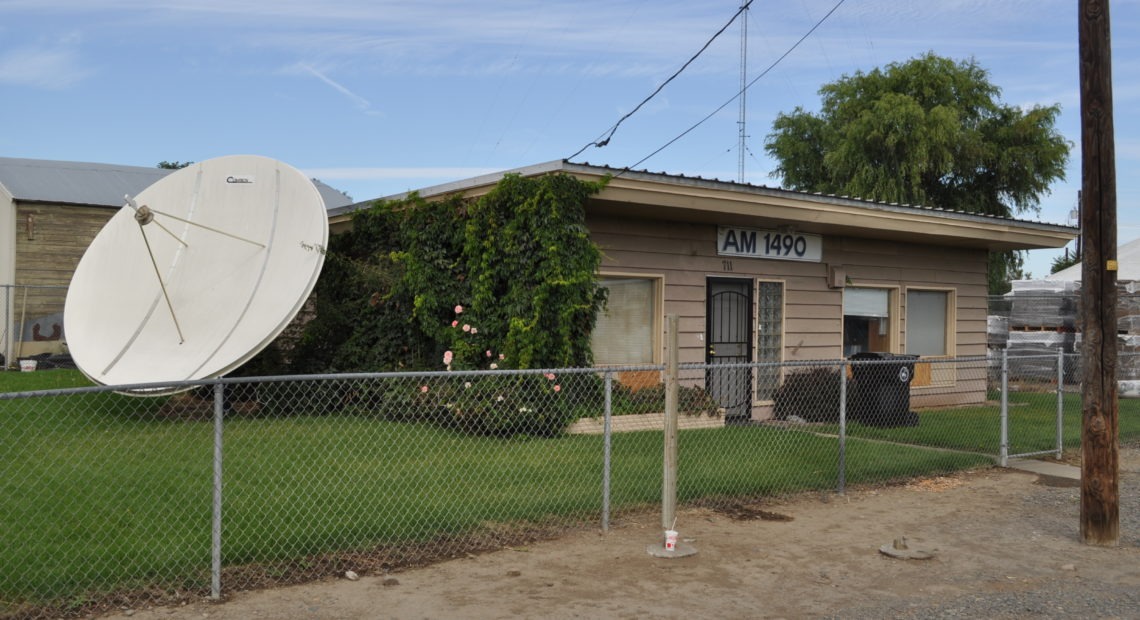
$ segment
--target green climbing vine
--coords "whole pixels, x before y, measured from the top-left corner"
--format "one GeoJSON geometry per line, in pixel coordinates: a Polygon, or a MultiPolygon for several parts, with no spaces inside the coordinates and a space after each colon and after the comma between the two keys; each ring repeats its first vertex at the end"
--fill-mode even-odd
{"type": "Polygon", "coordinates": [[[455,197],[431,202],[415,194],[399,201],[379,202],[354,214],[352,230],[331,238],[326,263],[315,292],[315,317],[307,324],[292,354],[289,371],[304,372],[440,369],[446,351],[452,368],[487,368],[491,363],[512,368],[552,368],[590,365],[589,341],[595,318],[605,301],[605,291],[595,281],[602,254],[587,235],[584,206],[589,196],[601,190],[605,182],[589,183],[561,173],[533,178],[507,174],[490,193],[473,200],[455,197]]]}

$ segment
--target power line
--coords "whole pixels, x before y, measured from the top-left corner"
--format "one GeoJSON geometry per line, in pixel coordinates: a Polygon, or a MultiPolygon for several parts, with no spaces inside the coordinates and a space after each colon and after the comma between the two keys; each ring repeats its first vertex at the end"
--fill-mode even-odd
{"type": "Polygon", "coordinates": [[[735,21],[737,17],[749,7],[753,0],[747,0],[724,26],[717,31],[700,49],[673,74],[661,84],[647,97],[643,100],[632,110],[621,117],[610,129],[605,132],[596,140],[588,143],[572,155],[565,159],[569,160],[575,158],[591,146],[600,148],[606,146],[620,125],[640,109],[660,92],[667,85],[677,77],[693,62],[735,21]]]}
{"type": "MultiPolygon", "coordinates": [[[[830,17],[846,0],[840,0],[799,39],[761,73],[725,102],[699,121],[648,155],[637,162],[624,168],[623,172],[635,168],[673,144],[714,116],[746,92],[749,88],[766,75],[788,56],[830,17]]],[[[742,12],[748,6],[746,5],[741,8],[742,12]]]]}

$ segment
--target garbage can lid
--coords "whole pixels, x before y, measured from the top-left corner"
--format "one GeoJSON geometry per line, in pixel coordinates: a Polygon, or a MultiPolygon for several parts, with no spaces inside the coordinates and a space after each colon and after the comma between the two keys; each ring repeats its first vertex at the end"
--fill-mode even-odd
{"type": "Polygon", "coordinates": [[[850,355],[848,359],[853,360],[889,360],[912,361],[920,357],[914,354],[897,354],[886,352],[868,352],[860,352],[850,355]]]}

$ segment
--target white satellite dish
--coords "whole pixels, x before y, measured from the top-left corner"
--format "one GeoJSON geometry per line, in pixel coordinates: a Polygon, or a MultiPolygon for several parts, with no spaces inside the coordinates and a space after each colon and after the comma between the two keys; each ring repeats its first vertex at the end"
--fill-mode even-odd
{"type": "MultiPolygon", "coordinates": [[[[105,386],[207,379],[227,374],[254,356],[284,330],[312,291],[322,266],[328,237],[328,221],[324,203],[315,185],[299,171],[279,161],[259,156],[229,156],[206,160],[171,173],[132,198],[100,231],[82,258],[74,274],[66,298],[64,318],[68,348],[78,367],[92,380],[105,386]]],[[[136,394],[173,393],[179,389],[129,390],[136,394]]]]}

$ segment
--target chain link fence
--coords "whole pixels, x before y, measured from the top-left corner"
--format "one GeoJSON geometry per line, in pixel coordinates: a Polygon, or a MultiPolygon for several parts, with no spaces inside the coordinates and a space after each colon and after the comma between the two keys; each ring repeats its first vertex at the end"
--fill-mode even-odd
{"type": "MultiPolygon", "coordinates": [[[[352,572],[373,574],[559,535],[570,528],[599,527],[662,507],[664,416],[667,398],[662,365],[600,369],[365,374],[218,380],[180,385],[186,392],[146,399],[105,388],[71,388],[16,393],[10,387],[31,378],[81,378],[75,370],[5,374],[8,393],[0,394],[0,553],[0,617],[57,617],[107,606],[154,604],[352,572]]],[[[679,505],[721,508],[800,491],[843,492],[846,486],[988,466],[1020,453],[1036,453],[1079,445],[1080,399],[1075,355],[1052,356],[1053,373],[1039,372],[1047,360],[1032,358],[916,359],[906,356],[790,364],[681,365],[677,371],[678,453],[675,489],[679,505]],[[781,377],[771,400],[756,401],[759,378],[781,377]]],[[[1137,401],[1121,401],[1121,436],[1140,436],[1137,401]]]]}
{"type": "Polygon", "coordinates": [[[0,285],[0,370],[7,368],[18,368],[20,360],[36,360],[46,367],[52,366],[51,358],[64,351],[63,311],[67,290],[67,286],[33,285],[0,285]]]}

